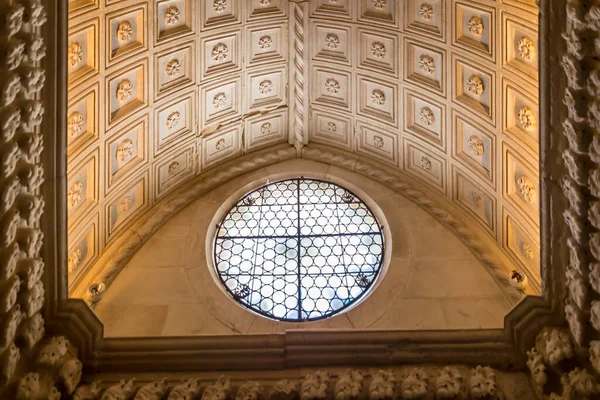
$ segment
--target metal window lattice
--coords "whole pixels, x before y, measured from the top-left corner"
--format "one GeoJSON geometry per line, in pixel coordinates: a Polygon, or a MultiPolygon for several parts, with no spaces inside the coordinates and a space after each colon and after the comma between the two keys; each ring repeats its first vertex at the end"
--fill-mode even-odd
{"type": "Polygon", "coordinates": [[[214,257],[217,272],[228,293],[245,307],[266,317],[284,321],[312,321],[329,317],[349,307],[367,293],[376,280],[381,269],[384,247],[382,229],[372,212],[355,194],[333,183],[311,179],[299,178],[272,183],[250,193],[240,200],[229,212],[217,228],[214,257]]]}

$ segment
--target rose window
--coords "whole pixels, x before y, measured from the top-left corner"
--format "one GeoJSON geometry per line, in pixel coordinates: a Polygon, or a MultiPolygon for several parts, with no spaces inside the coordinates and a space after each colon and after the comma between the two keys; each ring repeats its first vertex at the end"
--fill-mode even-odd
{"type": "Polygon", "coordinates": [[[346,310],[364,298],[376,281],[381,270],[384,251],[384,241],[382,229],[376,218],[366,204],[352,192],[336,184],[312,179],[298,178],[269,184],[248,194],[238,201],[218,225],[214,248],[214,263],[217,275],[229,295],[244,307],[264,316],[283,321],[308,321],[326,318],[346,310]]]}

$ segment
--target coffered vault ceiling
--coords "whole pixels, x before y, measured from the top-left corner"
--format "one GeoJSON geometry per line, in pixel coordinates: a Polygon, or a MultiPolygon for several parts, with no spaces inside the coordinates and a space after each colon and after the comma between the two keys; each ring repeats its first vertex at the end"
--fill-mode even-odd
{"type": "Polygon", "coordinates": [[[100,257],[131,233],[130,227],[183,184],[244,154],[286,143],[299,149],[318,144],[363,156],[385,169],[393,169],[466,217],[469,230],[498,246],[510,266],[527,274],[531,290],[539,291],[539,272],[537,42],[537,8],[533,0],[475,1],[439,0],[311,0],[308,14],[287,0],[154,0],[150,1],[78,0],[70,2],[68,55],[69,77],[68,144],[68,180],[69,280],[71,291],[81,294],[101,271],[100,257]]]}

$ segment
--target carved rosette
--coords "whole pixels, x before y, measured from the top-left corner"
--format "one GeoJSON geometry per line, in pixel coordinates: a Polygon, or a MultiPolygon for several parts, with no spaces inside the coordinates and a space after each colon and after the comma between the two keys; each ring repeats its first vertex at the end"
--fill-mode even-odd
{"type": "Polygon", "coordinates": [[[332,123],[331,121],[327,123],[327,130],[331,132],[336,132],[337,130],[337,126],[333,121],[332,123]]]}
{"type": "Polygon", "coordinates": [[[133,93],[133,85],[131,81],[127,79],[124,79],[118,84],[116,92],[116,96],[118,100],[123,102],[128,100],[132,97],[133,93]]]}
{"type": "Polygon", "coordinates": [[[371,100],[374,105],[380,107],[386,104],[386,96],[384,92],[382,90],[378,89],[374,89],[371,94],[371,100]]]}
{"type": "Polygon", "coordinates": [[[263,135],[270,134],[272,131],[272,124],[268,122],[264,123],[263,123],[261,127],[261,134],[263,135]]]}
{"type": "Polygon", "coordinates": [[[483,156],[485,152],[485,149],[484,144],[480,137],[479,137],[475,135],[471,135],[468,140],[469,150],[473,155],[479,156],[483,156]]]}
{"type": "Polygon", "coordinates": [[[386,48],[384,44],[380,42],[376,41],[371,44],[371,52],[374,57],[378,59],[382,59],[385,57],[386,53],[386,48]]]}
{"type": "Polygon", "coordinates": [[[120,164],[124,163],[130,159],[133,155],[133,141],[130,139],[124,139],[118,146],[116,150],[115,157],[118,163],[120,164]]]}
{"type": "Polygon", "coordinates": [[[536,50],[535,43],[529,38],[524,36],[519,39],[517,43],[517,48],[519,56],[524,60],[530,62],[534,60],[537,52],[536,50]]]}
{"type": "Polygon", "coordinates": [[[227,101],[228,99],[225,93],[222,92],[218,92],[214,97],[212,102],[215,109],[221,109],[227,106],[227,101]]]}
{"type": "Polygon", "coordinates": [[[527,202],[530,203],[534,201],[536,191],[535,186],[533,182],[528,176],[522,175],[517,180],[517,184],[518,192],[523,199],[527,202]]]}
{"type": "Polygon", "coordinates": [[[174,161],[170,163],[168,167],[168,174],[169,178],[174,176],[177,172],[178,169],[180,165],[180,163],[176,161],[174,161]]]}
{"type": "Polygon", "coordinates": [[[168,115],[166,120],[165,123],[166,128],[170,131],[176,128],[179,124],[181,118],[181,114],[179,111],[175,111],[168,115]]]}
{"type": "Polygon", "coordinates": [[[216,142],[215,147],[215,148],[217,151],[221,151],[225,149],[226,145],[225,139],[220,139],[216,142]]]}
{"type": "Polygon", "coordinates": [[[537,121],[533,110],[526,106],[519,109],[517,115],[520,125],[524,130],[529,131],[534,130],[537,124],[537,121]]]}
{"type": "Polygon", "coordinates": [[[273,82],[270,80],[264,80],[259,83],[259,85],[258,89],[260,94],[262,95],[266,95],[270,94],[273,90],[273,82]]]}
{"type": "Polygon", "coordinates": [[[373,146],[377,148],[383,148],[384,144],[384,139],[380,136],[377,135],[373,136],[373,146]]]}
{"type": "Polygon", "coordinates": [[[181,72],[181,65],[180,61],[176,58],[171,60],[167,63],[165,67],[165,71],[166,75],[170,78],[174,78],[179,76],[181,72]]]}
{"type": "Polygon", "coordinates": [[[467,91],[473,94],[473,95],[480,96],[483,94],[485,88],[484,85],[483,80],[478,76],[476,75],[472,75],[468,78],[467,83],[467,91]]]}
{"type": "Polygon", "coordinates": [[[132,200],[130,196],[126,196],[120,200],[118,208],[120,214],[126,213],[130,208],[132,204],[132,200]]]}
{"type": "Polygon", "coordinates": [[[84,129],[83,122],[84,122],[84,118],[82,114],[76,111],[69,115],[67,121],[68,137],[74,137],[82,133],[84,129]]]}
{"type": "Polygon", "coordinates": [[[228,1],[226,0],[213,0],[213,8],[214,12],[219,13],[221,13],[225,11],[228,5],[228,1]]]}
{"type": "Polygon", "coordinates": [[[133,25],[128,21],[123,21],[118,25],[117,32],[117,36],[118,40],[123,41],[128,41],[132,39],[134,32],[133,25]]]}
{"type": "Polygon", "coordinates": [[[79,205],[83,198],[83,184],[81,181],[77,181],[71,185],[67,194],[67,205],[69,210],[74,208],[79,205]]]}
{"type": "Polygon", "coordinates": [[[384,8],[388,6],[388,1],[386,0],[371,0],[372,3],[374,8],[379,10],[383,10],[384,8]]]}
{"type": "Polygon", "coordinates": [[[339,83],[336,79],[332,78],[328,78],[325,82],[325,88],[328,93],[333,94],[337,94],[341,88],[339,83]]]}
{"type": "Polygon", "coordinates": [[[432,164],[431,160],[427,157],[425,156],[421,156],[420,160],[420,164],[419,164],[422,169],[428,172],[430,172],[432,169],[432,164]]]}
{"type": "Polygon", "coordinates": [[[325,42],[328,49],[334,50],[338,48],[340,44],[340,40],[338,36],[336,34],[332,33],[328,33],[325,38],[325,42]]]}
{"type": "Polygon", "coordinates": [[[69,66],[72,68],[78,67],[83,61],[84,54],[83,47],[80,43],[76,42],[70,44],[68,50],[68,54],[69,66]]]}
{"type": "Polygon", "coordinates": [[[273,41],[270,35],[265,35],[261,37],[260,37],[258,42],[258,46],[263,50],[267,50],[271,48],[272,46],[273,41]]]}
{"type": "Polygon", "coordinates": [[[164,20],[166,25],[174,25],[178,23],[180,19],[180,12],[179,10],[176,6],[172,5],[166,8],[164,16],[164,20]]]}
{"type": "Polygon", "coordinates": [[[221,43],[221,42],[214,45],[211,54],[213,60],[217,62],[220,62],[224,60],[228,56],[229,52],[228,46],[224,43],[221,43]]]}
{"type": "Polygon", "coordinates": [[[435,116],[433,112],[430,108],[426,107],[424,107],[419,110],[419,120],[421,124],[428,127],[432,126],[435,122],[435,116]]]}
{"type": "Polygon", "coordinates": [[[436,68],[434,58],[426,54],[423,54],[419,56],[419,58],[418,63],[420,71],[422,72],[430,75],[434,73],[436,68]]]}
{"type": "Polygon", "coordinates": [[[482,36],[484,31],[484,27],[483,22],[478,16],[472,16],[469,20],[467,25],[469,32],[477,36],[482,36]]]}
{"type": "Polygon", "coordinates": [[[422,3],[421,5],[420,3],[418,10],[418,14],[421,19],[425,21],[432,21],[434,17],[434,9],[432,5],[426,3],[422,3]]]}

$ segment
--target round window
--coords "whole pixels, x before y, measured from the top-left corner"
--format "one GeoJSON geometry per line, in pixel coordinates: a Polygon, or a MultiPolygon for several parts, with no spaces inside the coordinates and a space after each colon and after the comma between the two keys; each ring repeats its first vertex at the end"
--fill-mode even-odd
{"type": "Polygon", "coordinates": [[[310,321],[329,317],[346,309],[365,296],[376,280],[381,269],[384,250],[384,241],[382,229],[370,209],[352,192],[336,184],[312,179],[299,178],[281,181],[267,185],[246,195],[232,208],[218,226],[214,250],[214,263],[216,271],[228,293],[243,306],[264,316],[283,321],[310,321]]]}

